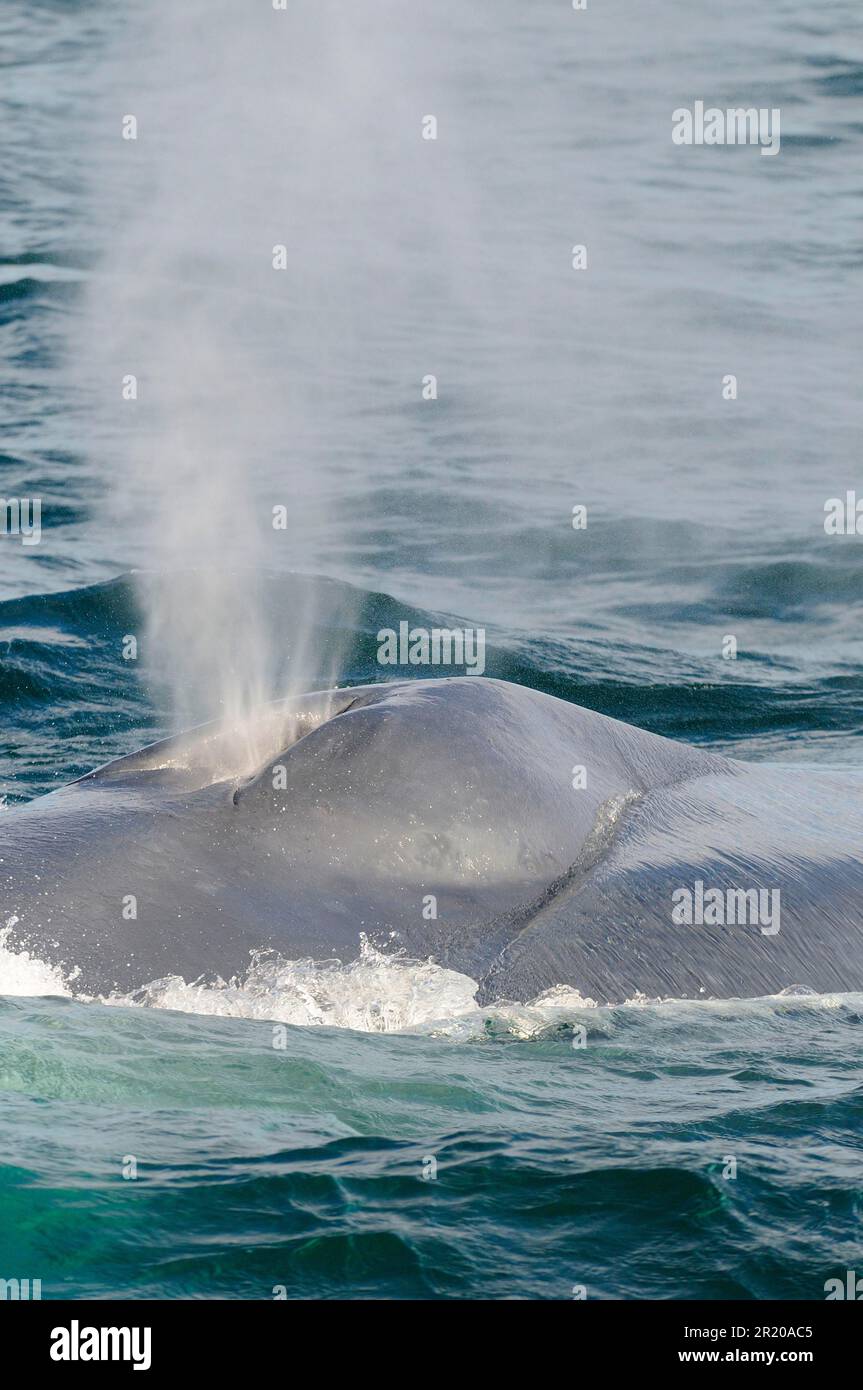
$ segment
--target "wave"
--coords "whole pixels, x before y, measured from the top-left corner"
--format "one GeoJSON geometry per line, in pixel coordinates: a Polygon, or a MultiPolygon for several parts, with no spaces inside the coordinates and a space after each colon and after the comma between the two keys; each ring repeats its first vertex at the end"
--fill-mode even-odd
{"type": "MultiPolygon", "coordinates": [[[[838,760],[846,758],[863,726],[863,682],[858,665],[840,658],[809,664],[806,653],[741,652],[739,661],[724,662],[713,652],[701,656],[614,635],[578,636],[487,625],[486,674],[522,684],[669,737],[707,744],[749,758],[797,755],[812,747],[838,760]]],[[[0,703],[7,731],[21,731],[23,748],[0,752],[0,770],[13,777],[15,795],[34,795],[171,731],[145,668],[117,659],[125,633],[141,631],[140,589],[148,576],[126,575],[105,583],[0,602],[0,703]],[[32,756],[38,730],[40,754],[32,756]]],[[[314,644],[324,686],[338,657],[344,686],[378,682],[392,672],[378,664],[378,632],[404,620],[424,627],[478,624],[477,619],[415,607],[384,593],[313,576],[271,573],[265,578],[266,619],[275,651],[289,650],[289,615],[300,607],[319,615],[314,644]]],[[[863,583],[863,556],[842,561],[744,564],[714,577],[715,594],[727,593],[727,607],[746,607],[750,618],[808,608],[816,619],[830,596],[849,622],[850,604],[863,583]]],[[[428,676],[429,668],[415,667],[397,670],[399,677],[428,676]]],[[[172,576],[178,604],[183,602],[184,575],[172,576]]],[[[712,619],[719,634],[723,630],[721,609],[712,619]]],[[[212,717],[213,710],[201,708],[200,722],[212,717]]]]}
{"type": "MultiPolygon", "coordinates": [[[[534,1040],[564,1033],[578,1035],[588,1017],[592,1031],[609,1026],[596,1022],[602,1015],[612,1021],[622,1009],[658,1011],[679,1021],[707,1013],[716,1021],[808,1007],[835,1009],[860,1000],[855,994],[817,994],[801,986],[754,1000],[695,1000],[653,999],[638,993],[621,1005],[605,1006],[567,986],[557,984],[526,1003],[503,1000],[482,1008],[476,1001],[477,980],[431,962],[384,951],[362,935],[360,957],[346,965],[338,960],[289,960],[272,951],[255,952],[243,979],[188,982],[178,975],[161,978],[132,993],[78,1001],[115,1007],[144,1008],[210,1017],[239,1019],[296,1027],[321,1027],[369,1033],[420,1034],[463,1041],[506,1037],[534,1040]]],[[[27,951],[14,949],[7,943],[15,918],[0,930],[0,996],[71,998],[75,971],[67,975],[27,951]]]]}

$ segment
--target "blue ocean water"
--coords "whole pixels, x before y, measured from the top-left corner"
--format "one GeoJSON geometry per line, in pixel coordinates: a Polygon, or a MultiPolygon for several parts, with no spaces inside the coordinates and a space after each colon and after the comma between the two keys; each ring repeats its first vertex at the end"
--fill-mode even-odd
{"type": "MultiPolygon", "coordinates": [[[[261,505],[289,498],[289,534],[271,533],[254,557],[271,642],[287,651],[297,611],[314,613],[314,658],[323,676],[336,652],[343,682],[378,680],[377,631],[442,614],[487,627],[489,671],[667,735],[755,760],[860,765],[863,549],[859,537],[825,535],[824,501],[860,490],[859,314],[863,40],[858,6],[835,0],[825,7],[609,3],[576,13],[560,0],[440,5],[422,21],[379,4],[376,44],[351,58],[349,100],[326,100],[312,176],[289,99],[272,122],[298,157],[296,201],[279,224],[300,261],[290,304],[241,292],[248,280],[199,153],[185,188],[202,217],[181,274],[175,251],[146,260],[169,200],[142,237],[134,232],[135,179],[117,135],[120,114],[146,104],[147,84],[123,57],[127,25],[143,24],[157,61],[144,69],[156,90],[173,80],[158,7],[134,20],[103,0],[7,0],[0,14],[0,496],[42,498],[41,543],[0,536],[0,790],[12,806],[168,732],[172,718],[160,683],[119,654],[164,557],[152,544],[171,470],[160,425],[108,408],[93,324],[108,324],[124,366],[153,326],[196,343],[186,283],[197,283],[238,357],[202,367],[204,397],[226,397],[261,505]],[[693,102],[781,108],[782,150],[674,147],[670,112],[693,102]],[[438,110],[441,139],[418,174],[419,117],[438,110]],[[153,473],[127,467],[130,429],[153,448],[153,473]],[[336,137],[347,130],[361,175],[349,184],[336,137]],[[417,64],[403,87],[383,35],[417,64]],[[423,401],[419,382],[434,370],[439,400],[423,401]],[[572,271],[573,244],[588,246],[588,270],[572,271]],[[724,374],[738,376],[738,399],[722,399],[724,374]],[[576,504],[588,506],[588,527],[572,530],[576,504]],[[250,411],[247,375],[263,383],[250,411]]],[[[465,984],[422,964],[366,957],[358,969],[305,968],[212,991],[177,982],[142,1007],[76,1002],[0,945],[0,1277],[42,1278],[44,1297],[428,1297],[605,1298],[822,1298],[825,1281],[859,1259],[862,999],[853,995],[591,1009],[570,1000],[478,1011],[465,984]]],[[[198,39],[227,88],[189,60],[190,99],[257,134],[251,56],[214,58],[235,5],[210,6],[198,39]]],[[[222,169],[225,201],[264,208],[253,144],[222,169]]],[[[334,3],[303,7],[312,52],[341,14],[334,3]]],[[[239,522],[218,537],[227,565],[251,560],[239,522]]],[[[180,562],[166,578],[180,607],[189,581],[180,562]]]]}

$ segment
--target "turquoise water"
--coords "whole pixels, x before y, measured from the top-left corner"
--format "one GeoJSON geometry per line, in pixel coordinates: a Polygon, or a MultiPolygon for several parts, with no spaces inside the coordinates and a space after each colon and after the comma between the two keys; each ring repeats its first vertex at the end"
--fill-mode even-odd
{"type": "MultiPolygon", "coordinates": [[[[325,270],[299,277],[290,313],[265,304],[249,340],[237,266],[207,222],[196,263],[278,406],[237,419],[248,440],[249,482],[267,508],[289,477],[291,524],[255,557],[273,647],[289,657],[295,612],[314,612],[315,662],[349,684],[378,679],[378,629],[446,614],[488,628],[488,671],[669,736],[756,760],[859,767],[863,710],[863,549],[859,538],[824,535],[824,500],[862,486],[860,467],[859,227],[863,34],[854,4],[698,7],[676,0],[649,7],[486,0],[424,14],[422,98],[458,135],[423,179],[397,144],[372,179],[290,228],[325,270]],[[697,99],[782,107],[782,154],[769,160],[748,149],[674,151],[670,110],[697,99]],[[417,387],[433,362],[442,394],[430,418],[417,387]],[[591,276],[573,281],[572,242],[590,243],[591,276]],[[739,401],[722,402],[719,380],[739,373],[739,401]],[[588,530],[572,531],[571,508],[589,504],[588,530]],[[721,659],[725,634],[738,638],[737,661],[721,659]]],[[[577,1284],[598,1298],[824,1298],[824,1280],[859,1266],[861,1090],[859,1064],[863,1001],[854,995],[592,1009],[568,998],[479,1011],[466,981],[422,964],[367,957],[356,970],[318,964],[211,990],[176,981],[141,1006],[75,1002],[0,944],[0,1277],[41,1278],[45,1297],[327,1297],[569,1298],[577,1284]]],[[[107,409],[89,334],[100,304],[132,353],[142,319],[134,296],[118,314],[110,242],[121,222],[115,113],[127,109],[116,6],[7,0],[0,18],[0,373],[0,496],[42,496],[44,536],[32,549],[0,536],[0,791],[12,807],[169,731],[172,714],[150,667],[121,660],[123,635],[139,630],[153,554],[150,498],[137,473],[120,489],[128,421],[107,409]]],[[[146,279],[139,260],[130,274],[155,315],[183,322],[178,284],[146,279]]],[[[221,536],[226,561],[249,562],[240,527],[221,536]]],[[[167,578],[180,608],[189,582],[179,565],[167,578]]]]}
{"type": "Polygon", "coordinates": [[[863,999],[835,1000],[632,1008],[571,1015],[588,1029],[586,1046],[573,1048],[571,1025],[557,1025],[528,1041],[498,1034],[492,1021],[470,1041],[422,1036],[382,1036],[325,1028],[289,1028],[284,1049],[273,1049],[272,1025],[43,1000],[5,1000],[0,1008],[2,1103],[2,1267],[42,1276],[44,1296],[271,1298],[280,1284],[294,1297],[570,1298],[575,1284],[599,1298],[823,1298],[824,1280],[856,1264],[861,1203],[859,1137],[863,1108],[858,1073],[863,999]],[[137,1157],[137,1179],[123,1180],[121,1162],[137,1157]],[[736,1178],[724,1178],[728,1155],[737,1159],[736,1178]]]}

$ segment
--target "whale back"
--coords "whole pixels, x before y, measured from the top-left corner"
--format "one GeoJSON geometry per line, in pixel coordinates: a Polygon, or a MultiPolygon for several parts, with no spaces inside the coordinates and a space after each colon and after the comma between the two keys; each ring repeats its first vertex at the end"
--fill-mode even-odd
{"type": "MultiPolygon", "coordinates": [[[[233,794],[241,822],[256,821],[256,834],[269,834],[279,844],[291,843],[299,833],[337,875],[347,872],[418,886],[425,882],[533,886],[550,882],[573,864],[607,800],[682,775],[687,750],[537,692],[478,677],[367,687],[356,694],[347,709],[283,751],[233,794]]],[[[700,754],[694,760],[701,771],[705,766],[700,754]]]]}
{"type": "Polygon", "coordinates": [[[856,848],[861,829],[860,777],[752,767],[666,740],[544,694],[485,678],[464,676],[325,691],[271,708],[249,747],[263,755],[252,772],[224,730],[212,725],[107,765],[79,782],[0,816],[0,924],[12,922],[12,941],[75,973],[84,993],[128,992],[166,974],[228,978],[246,970],[252,950],[271,949],[290,959],[357,956],[362,937],[463,971],[480,982],[480,997],[525,999],[557,984],[571,985],[603,1002],[647,995],[744,995],[801,984],[813,988],[863,988],[860,918],[863,871],[856,848]],[[700,881],[719,889],[782,889],[782,930],[773,938],[752,927],[678,926],[672,919],[673,894],[700,881]],[[837,845],[836,806],[841,805],[849,841],[837,845]]]}
{"type": "Polygon", "coordinates": [[[820,993],[863,989],[863,787],[863,771],[729,764],[728,769],[652,790],[632,808],[608,852],[583,881],[566,883],[535,906],[521,932],[513,933],[480,984],[479,999],[533,997],[563,981],[600,1003],[618,1003],[639,998],[746,998],[802,989],[820,993]],[[720,907],[704,906],[713,895],[720,907]]]}

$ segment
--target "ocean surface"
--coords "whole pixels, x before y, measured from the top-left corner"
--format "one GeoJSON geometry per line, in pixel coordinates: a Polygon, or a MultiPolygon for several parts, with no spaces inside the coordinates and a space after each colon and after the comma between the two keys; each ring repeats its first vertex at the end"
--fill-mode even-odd
{"type": "MultiPolygon", "coordinates": [[[[860,313],[863,140],[863,14],[852,0],[653,4],[496,0],[413,8],[371,0],[360,43],[356,5],[297,3],[293,17],[259,6],[246,22],[270,52],[268,25],[302,24],[273,106],[256,46],[231,43],[241,3],[181,6],[191,33],[169,31],[168,6],[118,7],[101,0],[3,0],[0,16],[0,497],[42,499],[40,543],[0,535],[0,795],[8,809],[171,731],[175,717],[152,667],[120,656],[157,582],[179,608],[193,599],[199,520],[179,510],[179,545],[163,543],[175,468],[170,408],[148,415],[148,386],[167,343],[179,399],[195,387],[242,466],[234,476],[265,511],[284,500],[290,524],[250,546],[240,513],[216,538],[227,573],[254,574],[269,643],[289,656],[298,614],[310,614],[312,667],[347,684],[382,679],[376,633],[403,620],[484,626],[488,672],[666,735],[752,760],[859,768],[863,754],[863,537],[825,534],[825,502],[863,488],[860,313]],[[781,108],[781,151],[674,146],[670,112],[693,103],[781,108]],[[285,239],[293,250],[287,302],[244,260],[258,223],[263,250],[285,239]],[[162,109],[196,135],[164,186],[157,177],[178,143],[146,134],[162,109]],[[284,159],[287,210],[268,224],[269,172],[284,159]],[[134,420],[120,401],[119,376],[146,361],[134,420]],[[128,111],[140,111],[137,172],[118,130],[128,111]],[[224,159],[221,121],[248,137],[224,159]],[[424,146],[419,122],[436,111],[440,138],[424,146]],[[186,199],[195,235],[171,231],[186,199]],[[438,399],[422,399],[425,374],[438,376],[438,399]],[[587,246],[587,269],[572,269],[573,245],[587,246]]],[[[42,1279],[43,1298],[530,1298],[824,1298],[824,1281],[860,1266],[863,997],[846,995],[591,1008],[569,993],[480,1011],[466,977],[366,949],[358,963],[293,962],[212,988],[174,979],[138,1003],[78,1002],[43,964],[5,949],[0,901],[0,1278],[42,1279]]],[[[192,712],[211,717],[204,690],[192,712]]]]}

